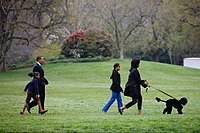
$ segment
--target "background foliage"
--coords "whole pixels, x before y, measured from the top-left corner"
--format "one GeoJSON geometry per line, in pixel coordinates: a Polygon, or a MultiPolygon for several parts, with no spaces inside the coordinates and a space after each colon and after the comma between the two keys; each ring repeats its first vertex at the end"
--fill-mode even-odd
{"type": "Polygon", "coordinates": [[[104,57],[108,57],[112,56],[112,36],[107,33],[98,29],[93,29],[95,28],[86,31],[82,30],[80,30],[75,31],[67,37],[64,41],[62,48],[61,54],[68,58],[80,58],[93,57],[100,56],[104,57]]]}
{"type": "MultiPolygon", "coordinates": [[[[63,44],[63,40],[74,32],[80,29],[88,31],[94,27],[107,34],[109,33],[112,39],[112,54],[114,58],[127,58],[138,57],[147,60],[181,65],[185,57],[200,57],[200,45],[199,41],[200,31],[200,9],[199,0],[192,0],[188,1],[182,0],[113,0],[61,0],[58,2],[51,0],[35,0],[29,1],[19,0],[17,1],[1,1],[0,11],[2,18],[0,22],[0,32],[1,36],[0,41],[0,50],[2,54],[0,57],[0,69],[5,71],[7,65],[15,63],[20,63],[28,60],[34,56],[50,53],[54,53],[52,50],[53,44],[59,44],[61,49],[63,44]],[[38,49],[44,49],[39,52],[38,49]],[[33,52],[35,55],[31,56],[33,52]]],[[[105,46],[106,43],[99,43],[105,45],[98,47],[109,47],[108,52],[105,52],[101,49],[95,47],[98,41],[93,39],[91,42],[91,46],[80,45],[81,40],[77,44],[84,48],[84,50],[78,50],[82,57],[96,56],[93,51],[96,50],[100,55],[105,53],[107,54],[102,56],[110,55],[110,42],[109,46],[105,46]]],[[[56,52],[54,56],[58,56],[56,52]]]]}

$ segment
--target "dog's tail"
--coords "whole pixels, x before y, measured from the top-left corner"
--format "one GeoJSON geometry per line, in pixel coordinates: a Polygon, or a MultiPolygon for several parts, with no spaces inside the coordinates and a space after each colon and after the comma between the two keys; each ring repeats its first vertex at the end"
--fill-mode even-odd
{"type": "Polygon", "coordinates": [[[155,99],[159,102],[162,101],[163,102],[167,102],[165,101],[160,99],[160,98],[156,97],[155,99]]]}

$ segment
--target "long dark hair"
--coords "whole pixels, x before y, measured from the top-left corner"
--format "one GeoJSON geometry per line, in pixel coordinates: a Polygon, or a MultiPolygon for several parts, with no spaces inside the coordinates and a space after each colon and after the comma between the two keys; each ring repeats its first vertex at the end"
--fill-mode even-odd
{"type": "Polygon", "coordinates": [[[130,71],[134,68],[138,69],[137,68],[139,67],[140,59],[134,58],[136,59],[132,59],[131,63],[131,67],[129,71],[130,71]]]}
{"type": "Polygon", "coordinates": [[[120,67],[120,64],[119,63],[115,63],[113,66],[112,76],[111,74],[110,79],[114,78],[113,77],[113,74],[115,70],[119,65],[120,67]]]}

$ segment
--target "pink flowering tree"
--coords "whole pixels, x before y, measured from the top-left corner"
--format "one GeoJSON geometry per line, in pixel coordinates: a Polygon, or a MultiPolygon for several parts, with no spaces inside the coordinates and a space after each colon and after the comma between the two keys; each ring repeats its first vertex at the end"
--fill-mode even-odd
{"type": "Polygon", "coordinates": [[[113,45],[112,37],[111,35],[105,32],[98,29],[93,29],[95,28],[86,31],[81,29],[73,32],[73,33],[67,36],[63,43],[61,54],[68,58],[80,58],[93,57],[100,56],[104,57],[108,57],[112,56],[112,43],[113,45]]]}

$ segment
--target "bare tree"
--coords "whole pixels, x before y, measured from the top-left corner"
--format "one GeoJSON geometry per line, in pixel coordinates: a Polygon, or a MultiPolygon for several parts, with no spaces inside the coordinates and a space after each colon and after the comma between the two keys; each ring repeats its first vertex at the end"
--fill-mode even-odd
{"type": "Polygon", "coordinates": [[[152,1],[152,5],[150,6],[152,6],[150,11],[149,18],[148,17],[149,21],[148,22],[150,26],[149,27],[151,28],[147,29],[150,31],[150,38],[149,36],[147,43],[147,47],[146,45],[147,49],[151,52],[152,57],[151,57],[153,61],[159,61],[159,57],[164,53],[162,52],[165,52],[163,45],[164,40],[166,35],[165,33],[165,29],[163,29],[167,26],[158,26],[158,22],[157,22],[160,18],[159,14],[159,10],[162,3],[163,3],[162,0],[158,0],[156,1],[152,1]]]}
{"type": "Polygon", "coordinates": [[[186,23],[193,27],[194,28],[199,28],[200,26],[200,2],[199,0],[195,0],[189,1],[181,0],[176,2],[179,4],[177,7],[180,11],[181,18],[180,19],[181,22],[186,23]]]}
{"type": "Polygon", "coordinates": [[[198,49],[197,46],[199,43],[198,38],[199,34],[198,30],[199,30],[198,22],[199,18],[199,8],[198,4],[196,0],[192,1],[177,0],[169,1],[165,1],[159,0],[161,1],[153,1],[153,5],[152,6],[150,15],[149,20],[148,22],[151,28],[147,28],[149,31],[150,37],[149,35],[148,42],[146,49],[151,53],[152,59],[153,61],[157,61],[161,60],[159,58],[163,55],[167,53],[168,54],[169,62],[173,64],[180,64],[180,56],[181,58],[185,56],[186,56],[187,52],[185,51],[189,51],[189,55],[193,55],[192,54],[193,51],[198,49]]]}
{"type": "Polygon", "coordinates": [[[96,17],[102,18],[100,19],[103,20],[102,26],[108,30],[109,32],[113,34],[116,45],[118,50],[120,54],[120,58],[123,59],[124,57],[124,48],[131,42],[136,38],[132,37],[136,34],[137,34],[141,27],[145,26],[146,19],[148,15],[148,3],[147,1],[135,0],[97,0],[90,2],[90,6],[95,9],[96,9],[96,17]]]}
{"type": "MultiPolygon", "coordinates": [[[[16,40],[21,40],[20,46],[22,44],[30,45],[30,42],[36,42],[40,40],[43,35],[43,33],[48,34],[50,28],[59,24],[63,21],[64,14],[62,14],[62,10],[57,10],[56,7],[59,7],[58,6],[59,2],[55,3],[55,1],[51,0],[0,0],[0,70],[6,70],[6,65],[5,61],[7,53],[10,48],[16,40]]],[[[38,46],[40,46],[36,43],[34,44],[38,46]]],[[[62,7],[59,6],[61,9],[62,7]]]]}

